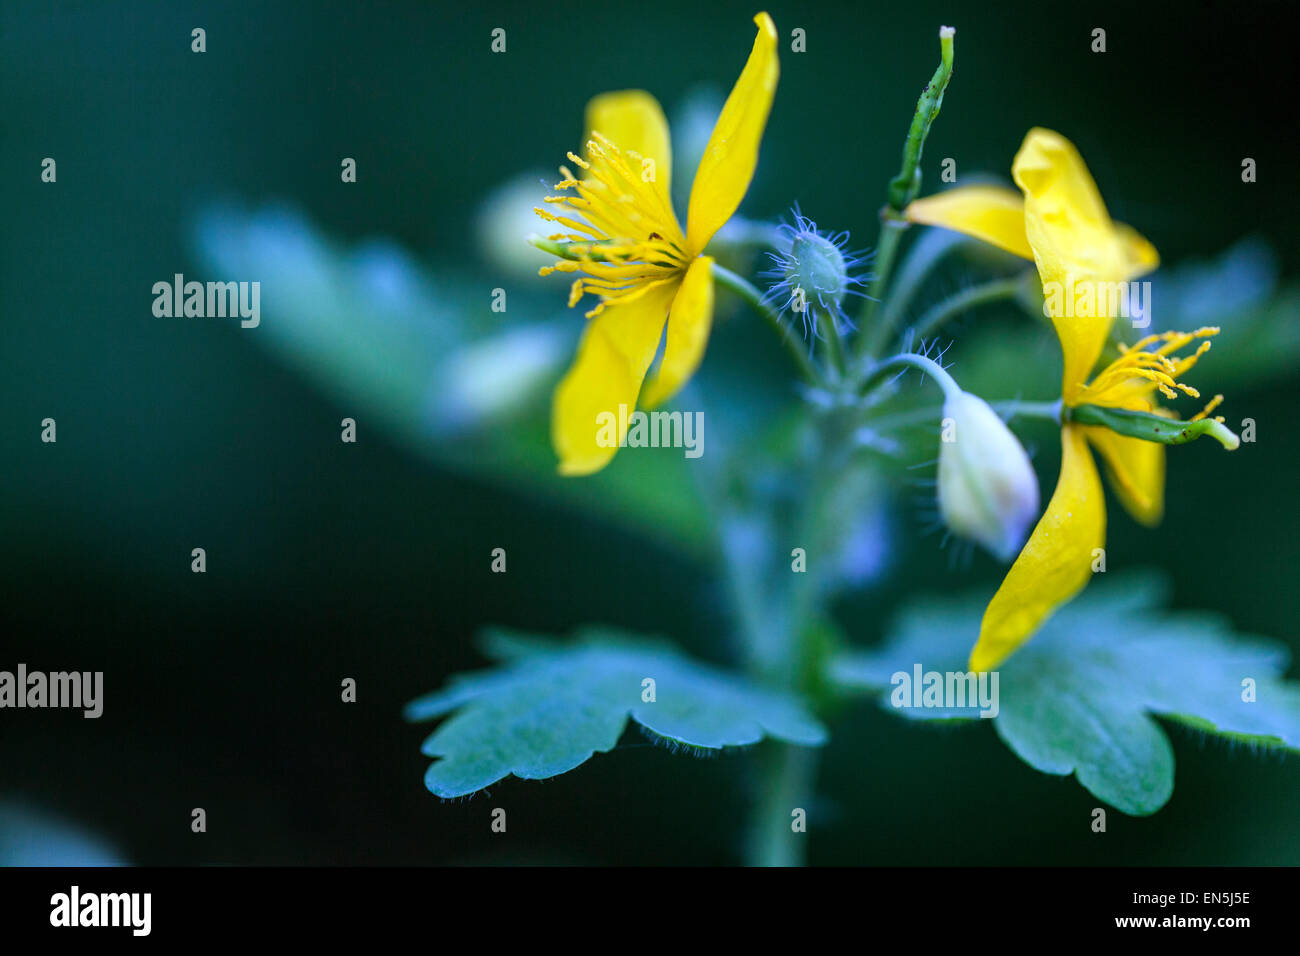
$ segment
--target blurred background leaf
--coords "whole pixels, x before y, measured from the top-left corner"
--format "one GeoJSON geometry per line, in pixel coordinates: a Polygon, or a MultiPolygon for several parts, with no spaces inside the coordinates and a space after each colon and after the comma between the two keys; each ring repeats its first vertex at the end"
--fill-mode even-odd
{"type": "Polygon", "coordinates": [[[127,861],[103,839],[70,822],[33,807],[12,801],[0,801],[0,866],[33,867],[104,867],[125,865],[127,861]]]}

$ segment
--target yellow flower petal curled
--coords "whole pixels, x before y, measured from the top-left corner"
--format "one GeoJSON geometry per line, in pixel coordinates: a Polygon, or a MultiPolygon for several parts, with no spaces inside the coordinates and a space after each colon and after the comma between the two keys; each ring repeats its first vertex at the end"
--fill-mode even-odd
{"type": "Polygon", "coordinates": [[[646,408],[653,408],[672,397],[694,373],[702,360],[710,333],[713,309],[714,287],[712,272],[713,258],[701,256],[693,261],[672,303],[666,332],[664,353],[656,375],[647,385],[641,397],[641,405],[646,408]]]}
{"type": "Polygon", "coordinates": [[[681,282],[675,278],[640,287],[637,293],[609,306],[587,324],[575,362],[556,389],[552,410],[552,442],[560,460],[559,471],[567,475],[589,474],[603,468],[614,455],[625,436],[625,425],[635,407],[644,377],[656,353],[671,304],[681,282]],[[601,416],[609,412],[620,425],[616,430],[617,441],[601,444],[601,416]],[[620,406],[625,406],[626,414],[620,414],[620,406]]]}
{"type": "Polygon", "coordinates": [[[1136,278],[1155,270],[1160,264],[1159,254],[1152,243],[1130,226],[1123,223],[1113,223],[1115,238],[1120,248],[1120,257],[1124,265],[1126,279],[1136,278]]]}
{"type": "Polygon", "coordinates": [[[616,144],[632,161],[633,170],[652,183],[671,212],[670,195],[672,158],[669,128],[660,104],[650,93],[640,90],[606,92],[591,99],[586,108],[586,141],[590,141],[594,132],[616,144]],[[653,165],[648,165],[645,160],[651,160],[653,165]]]}
{"type": "Polygon", "coordinates": [[[968,235],[998,247],[1014,255],[1030,260],[1034,257],[1025,232],[1024,200],[1020,192],[1000,186],[982,185],[955,188],[912,202],[904,211],[904,216],[911,222],[942,227],[968,235]]]}
{"type": "MultiPolygon", "coordinates": [[[[1114,225],[1087,167],[1071,142],[1056,132],[1036,127],[1028,133],[1012,164],[1013,177],[1025,196],[1025,231],[1047,294],[1049,283],[1069,296],[1077,284],[1126,281],[1156,265],[1155,249],[1131,229],[1114,225]]],[[[1062,345],[1064,362],[1062,394],[1069,403],[1076,388],[1086,380],[1107,339],[1114,315],[1100,308],[1093,314],[1080,316],[1065,312],[1051,317],[1062,345]]]]}
{"type": "Polygon", "coordinates": [[[776,29],[768,13],[760,13],[754,18],[758,31],[749,59],[721,111],[698,167],[689,202],[686,244],[693,255],[701,253],[714,234],[736,211],[752,179],[757,162],[759,146],[771,107],[779,75],[776,29]]]}
{"type": "Polygon", "coordinates": [[[1048,272],[1064,272],[1066,267],[1085,268],[1092,274],[1119,277],[1111,221],[1095,182],[1074,145],[1058,132],[1035,127],[1029,131],[1013,161],[1012,176],[1025,195],[1027,232],[1037,233],[1038,242],[1031,235],[1031,243],[1048,265],[1048,272]]]}
{"type": "Polygon", "coordinates": [[[970,657],[970,668],[977,671],[992,670],[1029,639],[1054,611],[1084,588],[1091,576],[1095,549],[1103,547],[1105,535],[1105,513],[1103,489],[1085,437],[1079,427],[1067,425],[1062,430],[1062,464],[1057,486],[1045,512],[985,612],[979,637],[970,657]]]}
{"type": "Polygon", "coordinates": [[[1082,429],[1090,442],[1103,459],[1110,485],[1129,514],[1140,523],[1149,527],[1159,523],[1163,515],[1165,471],[1165,445],[1120,435],[1102,426],[1089,426],[1082,429]]]}

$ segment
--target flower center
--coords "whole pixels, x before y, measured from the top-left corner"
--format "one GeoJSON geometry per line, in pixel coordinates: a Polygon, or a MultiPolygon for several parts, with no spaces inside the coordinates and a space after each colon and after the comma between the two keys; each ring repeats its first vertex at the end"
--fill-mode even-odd
{"type": "Polygon", "coordinates": [[[586,316],[591,318],[608,306],[638,295],[657,282],[678,277],[690,264],[685,239],[666,195],[654,182],[654,166],[633,150],[625,151],[595,130],[587,146],[589,162],[570,152],[567,157],[584,172],[581,181],[566,167],[559,169],[565,178],[553,187],[559,195],[545,197],[545,203],[575,211],[582,219],[540,208],[534,210],[542,219],[562,225],[570,231],[551,234],[549,240],[566,240],[565,258],[539,272],[544,276],[556,272],[581,273],[570,288],[570,308],[589,292],[602,300],[586,316]]]}

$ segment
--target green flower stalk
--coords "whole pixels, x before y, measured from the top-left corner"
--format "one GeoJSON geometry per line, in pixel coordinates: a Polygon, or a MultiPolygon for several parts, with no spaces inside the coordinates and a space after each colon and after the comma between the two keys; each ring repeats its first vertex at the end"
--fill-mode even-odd
{"type": "Polygon", "coordinates": [[[904,147],[900,173],[889,183],[888,198],[890,210],[898,214],[919,194],[922,178],[920,164],[925,141],[932,125],[939,114],[945,92],[953,71],[955,27],[944,26],[940,28],[941,62],[918,100],[913,119],[904,147]]]}
{"type": "MultiPolygon", "coordinates": [[[[890,182],[888,190],[888,203],[881,213],[882,224],[875,263],[876,273],[863,313],[863,330],[870,329],[879,303],[884,295],[902,235],[908,224],[902,216],[903,211],[919,193],[922,179],[920,164],[925,141],[942,105],[942,100],[953,71],[955,27],[943,26],[940,30],[941,62],[919,98],[904,146],[900,171],[890,182]]],[[[857,346],[858,354],[878,355],[888,337],[889,329],[877,329],[870,335],[859,335],[857,346]]]]}

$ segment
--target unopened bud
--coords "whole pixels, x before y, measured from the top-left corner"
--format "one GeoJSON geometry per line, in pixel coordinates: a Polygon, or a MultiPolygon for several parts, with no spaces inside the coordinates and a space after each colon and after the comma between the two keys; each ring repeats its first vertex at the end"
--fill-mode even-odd
{"type": "Polygon", "coordinates": [[[763,278],[772,281],[764,299],[779,311],[801,315],[807,332],[816,330],[820,318],[829,319],[837,332],[853,327],[842,305],[846,295],[865,295],[865,284],[861,269],[865,262],[864,254],[848,251],[848,233],[823,234],[811,219],[802,215],[796,207],[793,211],[793,224],[779,226],[778,244],[769,255],[775,267],[762,273],[763,278]]]}
{"type": "Polygon", "coordinates": [[[938,467],[938,504],[945,522],[955,533],[975,541],[1003,560],[1009,560],[1017,553],[1039,511],[1038,482],[1025,450],[1007,426],[985,401],[971,393],[953,391],[943,405],[944,420],[938,467]]]}
{"type": "Polygon", "coordinates": [[[844,256],[839,247],[832,241],[814,230],[799,230],[794,234],[790,256],[785,265],[784,279],[793,288],[802,288],[809,298],[825,302],[830,308],[838,308],[847,289],[849,273],[844,256]]]}

